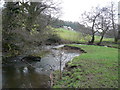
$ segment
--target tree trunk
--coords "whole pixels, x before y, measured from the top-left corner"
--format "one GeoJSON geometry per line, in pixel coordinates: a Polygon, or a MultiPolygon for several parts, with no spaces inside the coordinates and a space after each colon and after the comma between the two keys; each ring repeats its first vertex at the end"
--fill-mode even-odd
{"type": "Polygon", "coordinates": [[[116,43],[118,42],[118,38],[116,36],[114,39],[115,44],[116,43]]]}
{"type": "Polygon", "coordinates": [[[53,85],[53,75],[51,71],[50,76],[50,87],[54,86],[53,85]]]}
{"type": "Polygon", "coordinates": [[[118,24],[118,30],[117,34],[114,38],[114,42],[117,43],[118,43],[118,41],[120,38],[119,34],[120,36],[120,28],[118,24]]]}
{"type": "Polygon", "coordinates": [[[62,72],[61,67],[62,63],[60,59],[60,79],[62,79],[62,72]]]}
{"type": "Polygon", "coordinates": [[[89,40],[89,44],[93,44],[95,39],[95,33],[94,29],[95,21],[96,17],[93,21],[92,30],[92,38],[90,42],[89,40]]]}
{"type": "Polygon", "coordinates": [[[94,33],[92,36],[92,38],[91,42],[94,43],[95,37],[94,33]]]}
{"type": "Polygon", "coordinates": [[[120,37],[120,25],[118,25],[118,32],[117,39],[117,43],[119,43],[120,37]]]}
{"type": "Polygon", "coordinates": [[[100,45],[103,39],[104,35],[104,33],[101,37],[100,41],[96,44],[99,45],[100,45]]]}
{"type": "Polygon", "coordinates": [[[95,39],[95,35],[93,33],[91,41],[89,41],[89,44],[93,44],[95,39]]]}

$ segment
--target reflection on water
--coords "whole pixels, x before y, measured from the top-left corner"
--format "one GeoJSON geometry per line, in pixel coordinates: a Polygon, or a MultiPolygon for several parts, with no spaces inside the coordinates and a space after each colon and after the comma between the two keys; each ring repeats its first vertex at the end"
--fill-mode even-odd
{"type": "Polygon", "coordinates": [[[3,75],[3,89],[4,87],[7,88],[45,88],[49,87],[48,85],[49,77],[47,75],[41,74],[36,72],[34,68],[28,67],[20,67],[18,68],[11,66],[7,67],[4,67],[3,70],[4,70],[3,75]]]}
{"type": "MultiPolygon", "coordinates": [[[[59,58],[58,54],[61,53],[59,50],[52,49],[52,53],[43,58],[42,58],[40,62],[30,62],[31,65],[27,64],[23,62],[13,62],[8,65],[3,66],[2,71],[2,80],[3,78],[2,82],[3,88],[46,88],[50,87],[50,81],[49,76],[52,71],[59,69],[60,65],[59,58]]],[[[74,57],[79,55],[79,53],[61,52],[63,53],[62,58],[63,60],[66,56],[67,57],[62,64],[62,70],[65,65],[65,63],[73,59],[74,57]]],[[[22,57],[16,58],[15,57],[15,61],[18,61],[16,60],[22,57]]],[[[54,47],[49,47],[52,48],[54,47]]],[[[63,46],[62,44],[61,46],[63,46]]],[[[59,45],[58,47],[60,47],[59,45]]],[[[56,46],[55,48],[57,48],[56,46]]]]}

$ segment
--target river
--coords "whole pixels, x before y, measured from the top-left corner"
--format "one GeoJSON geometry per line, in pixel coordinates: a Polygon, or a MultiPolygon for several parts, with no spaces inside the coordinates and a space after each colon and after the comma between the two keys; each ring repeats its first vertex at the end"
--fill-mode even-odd
{"type": "MultiPolygon", "coordinates": [[[[50,79],[49,77],[50,73],[54,71],[59,69],[60,65],[60,60],[62,60],[62,71],[65,65],[65,63],[66,63],[71,60],[76,56],[79,56],[79,53],[75,52],[73,52],[62,50],[62,51],[57,49],[57,48],[65,46],[63,45],[59,45],[57,46],[46,46],[45,49],[47,49],[51,51],[52,52],[45,56],[46,57],[41,58],[41,61],[37,61],[36,63],[36,61],[27,63],[25,63],[21,61],[17,62],[13,62],[8,65],[4,65],[2,68],[2,87],[5,88],[49,88],[50,86],[50,79]]],[[[17,61],[16,59],[19,59],[23,57],[19,56],[15,58],[12,59],[15,59],[15,60],[12,60],[15,61],[16,60],[17,61]]]]}

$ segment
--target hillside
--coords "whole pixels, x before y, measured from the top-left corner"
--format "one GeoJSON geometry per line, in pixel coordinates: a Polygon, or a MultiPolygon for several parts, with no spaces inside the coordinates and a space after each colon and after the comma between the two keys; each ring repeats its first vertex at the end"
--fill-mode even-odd
{"type": "MultiPolygon", "coordinates": [[[[84,44],[88,43],[89,40],[91,40],[91,36],[87,34],[83,34],[80,32],[68,30],[61,28],[53,28],[54,33],[58,35],[57,36],[61,38],[63,42],[64,40],[64,43],[86,43],[84,44]]],[[[105,38],[104,36],[103,41],[101,45],[105,45],[115,47],[119,47],[117,46],[119,45],[114,43],[114,39],[112,38],[105,38]]],[[[96,35],[95,38],[95,44],[98,43],[101,37],[96,35]]]]}

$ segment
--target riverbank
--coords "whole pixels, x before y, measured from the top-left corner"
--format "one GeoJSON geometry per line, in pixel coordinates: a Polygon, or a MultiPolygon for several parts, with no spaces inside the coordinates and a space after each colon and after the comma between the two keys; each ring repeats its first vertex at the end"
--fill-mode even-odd
{"type": "MultiPolygon", "coordinates": [[[[62,50],[58,48],[60,48],[64,46],[65,45],[59,45],[57,46],[48,46],[44,47],[44,52],[42,53],[38,52],[40,51],[36,51],[32,54],[32,58],[27,56],[22,56],[12,57],[8,59],[9,63],[4,64],[2,68],[3,80],[3,88],[35,88],[49,88],[51,83],[50,82],[51,72],[56,71],[54,70],[59,70],[60,66],[60,60],[64,61],[63,63],[62,61],[61,69],[63,69],[65,65],[66,62],[71,61],[74,57],[79,56],[79,53],[77,52],[72,51],[70,52],[67,50],[62,50]],[[39,61],[37,58],[38,56],[43,56],[39,61]],[[60,54],[62,54],[62,59],[60,55],[60,54]],[[35,57],[37,59],[37,61],[35,61],[35,57]],[[11,85],[11,81],[13,82],[11,85]],[[70,58],[65,58],[68,57],[70,58]],[[27,62],[26,60],[27,58],[27,62]],[[37,54],[34,54],[35,53],[37,54]],[[21,60],[22,59],[24,60],[21,60]]],[[[38,48],[37,50],[39,50],[38,48]]]]}
{"type": "Polygon", "coordinates": [[[71,45],[69,46],[76,47],[80,48],[86,51],[88,53],[83,53],[79,56],[74,58],[72,61],[68,62],[65,68],[62,73],[62,78],[60,81],[59,76],[59,74],[57,70],[54,74],[54,81],[53,88],[118,88],[118,49],[114,48],[100,46],[88,45],[71,45]]]}

